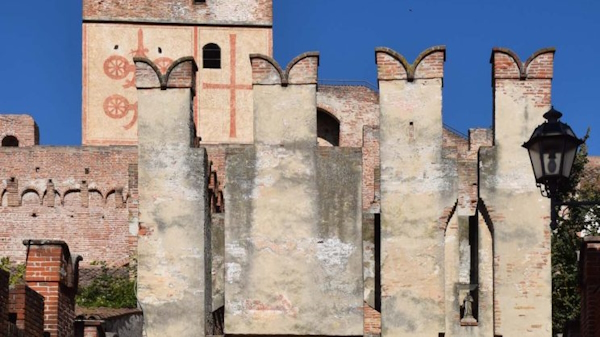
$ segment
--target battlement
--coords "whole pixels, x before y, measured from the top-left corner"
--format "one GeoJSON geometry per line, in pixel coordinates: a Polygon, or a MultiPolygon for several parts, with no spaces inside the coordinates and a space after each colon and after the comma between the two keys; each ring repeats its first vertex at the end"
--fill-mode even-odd
{"type": "Polygon", "coordinates": [[[404,56],[389,48],[383,47],[379,47],[375,50],[378,75],[378,80],[407,80],[409,83],[416,79],[422,79],[443,78],[443,68],[446,53],[445,46],[434,46],[422,52],[413,63],[409,63],[404,56]]]}
{"type": "Polygon", "coordinates": [[[106,0],[102,1],[90,0],[83,0],[83,20],[89,22],[126,22],[207,25],[232,25],[255,26],[271,26],[273,18],[273,7],[272,0],[207,0],[203,1],[193,0],[106,0]]]}
{"type": "Polygon", "coordinates": [[[0,139],[2,147],[23,147],[37,145],[39,144],[39,130],[37,125],[30,115],[19,115],[7,114],[5,115],[0,115],[0,139]]]}
{"type": "Polygon", "coordinates": [[[283,86],[290,84],[317,84],[319,60],[319,52],[306,52],[296,57],[288,63],[284,71],[277,62],[272,58],[266,55],[256,54],[251,54],[250,58],[252,65],[252,70],[253,84],[264,85],[268,85],[279,84],[283,86]]]}
{"type": "Polygon", "coordinates": [[[529,79],[553,79],[553,64],[555,48],[544,48],[535,52],[523,63],[515,52],[506,48],[499,48],[497,47],[492,50],[491,62],[493,66],[492,71],[492,79],[518,79],[522,80],[529,79]]]}

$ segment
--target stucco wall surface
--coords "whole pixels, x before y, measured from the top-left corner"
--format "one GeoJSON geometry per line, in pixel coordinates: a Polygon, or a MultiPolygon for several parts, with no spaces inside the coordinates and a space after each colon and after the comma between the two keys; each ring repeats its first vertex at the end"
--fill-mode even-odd
{"type": "Polygon", "coordinates": [[[382,306],[382,336],[432,336],[444,331],[444,227],[450,211],[456,202],[458,180],[455,160],[445,158],[442,147],[441,78],[415,79],[412,83],[404,80],[380,81],[381,124],[380,129],[381,182],[382,306]]]}
{"type": "Polygon", "coordinates": [[[191,92],[189,88],[162,90],[158,89],[138,90],[140,101],[139,161],[140,207],[140,220],[147,233],[139,239],[138,297],[144,311],[145,329],[146,336],[196,336],[205,334],[206,287],[210,288],[210,282],[206,282],[205,258],[210,259],[205,241],[208,219],[207,215],[206,154],[204,149],[191,148],[194,130],[190,108],[191,92]]]}
{"type": "Polygon", "coordinates": [[[361,205],[361,155],[359,149],[317,148],[316,137],[316,96],[315,85],[255,86],[255,132],[256,146],[228,153],[226,167],[228,180],[225,190],[225,197],[228,208],[226,215],[226,259],[225,290],[226,302],[225,333],[232,334],[362,335],[363,330],[362,250],[361,205]]]}

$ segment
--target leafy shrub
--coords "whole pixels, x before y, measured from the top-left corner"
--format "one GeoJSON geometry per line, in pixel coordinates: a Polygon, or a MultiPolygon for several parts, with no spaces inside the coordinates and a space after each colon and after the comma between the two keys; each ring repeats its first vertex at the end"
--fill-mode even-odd
{"type": "Polygon", "coordinates": [[[92,265],[100,265],[100,272],[98,276],[94,278],[88,286],[80,287],[78,294],[76,298],[76,302],[79,306],[86,307],[132,308],[137,306],[135,277],[130,277],[130,271],[136,271],[133,267],[117,270],[112,269],[107,266],[106,262],[93,262],[92,265]]]}
{"type": "Polygon", "coordinates": [[[0,269],[1,269],[10,273],[9,285],[22,284],[26,282],[24,280],[25,276],[25,271],[26,267],[24,263],[19,264],[15,264],[11,263],[9,257],[2,257],[0,260],[0,269]]]}

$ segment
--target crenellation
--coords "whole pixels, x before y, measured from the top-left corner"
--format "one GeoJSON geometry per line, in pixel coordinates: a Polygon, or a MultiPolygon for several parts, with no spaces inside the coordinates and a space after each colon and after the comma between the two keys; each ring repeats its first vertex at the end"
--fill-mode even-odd
{"type": "MultiPolygon", "coordinates": [[[[375,48],[377,87],[366,83],[319,81],[319,52],[302,53],[282,68],[272,55],[272,0],[101,0],[83,0],[82,147],[40,147],[36,122],[28,115],[0,115],[0,255],[28,264],[26,279],[48,298],[45,327],[58,337],[71,336],[78,259],[69,259],[69,249],[83,253],[82,276],[93,277],[92,262],[105,261],[112,269],[138,263],[137,295],[144,313],[145,336],[418,336],[551,336],[550,231],[548,227],[548,204],[531,181],[529,158],[521,146],[551,104],[554,48],[539,49],[524,62],[513,51],[501,47],[492,49],[493,128],[469,129],[468,136],[445,125],[442,116],[445,46],[434,46],[421,52],[412,63],[391,48],[375,48]],[[23,251],[22,240],[33,249],[23,251]],[[34,264],[47,263],[48,271],[34,264]]],[[[583,246],[587,265],[596,260],[597,238],[583,246]]],[[[4,290],[5,277],[0,270],[0,300],[8,296],[4,290]]],[[[86,326],[96,333],[105,333],[98,322],[86,326]]],[[[5,317],[0,317],[0,337],[4,337],[5,317]]],[[[21,302],[25,287],[17,291],[21,302]]]]}

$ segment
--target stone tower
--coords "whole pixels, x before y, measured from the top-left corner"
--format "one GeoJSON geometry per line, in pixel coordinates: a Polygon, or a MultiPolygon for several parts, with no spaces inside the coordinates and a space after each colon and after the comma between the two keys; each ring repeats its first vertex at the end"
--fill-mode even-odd
{"type": "Polygon", "coordinates": [[[135,84],[135,66],[132,57],[144,57],[154,62],[164,74],[173,60],[192,55],[199,67],[196,79],[197,94],[193,104],[194,118],[198,132],[204,143],[249,143],[253,142],[252,117],[252,79],[251,68],[248,58],[251,53],[272,54],[272,0],[236,0],[232,1],[216,0],[205,1],[191,0],[111,0],[101,1],[83,0],[83,42],[82,145],[137,145],[138,115],[138,100],[135,84]]]}

